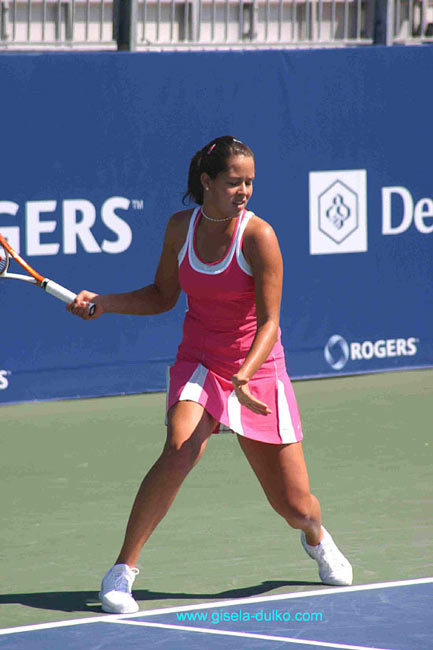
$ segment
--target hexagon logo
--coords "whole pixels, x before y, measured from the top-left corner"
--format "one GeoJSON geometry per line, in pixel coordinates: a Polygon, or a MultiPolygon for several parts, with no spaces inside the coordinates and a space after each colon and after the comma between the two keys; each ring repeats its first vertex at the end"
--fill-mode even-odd
{"type": "Polygon", "coordinates": [[[358,253],[367,251],[367,179],[366,170],[337,170],[333,171],[309,172],[310,238],[310,254],[358,253]]]}
{"type": "Polygon", "coordinates": [[[339,244],[354,232],[358,227],[358,196],[352,189],[339,180],[337,180],[322,193],[318,197],[319,204],[318,208],[319,220],[319,230],[329,237],[335,242],[339,244]]]}

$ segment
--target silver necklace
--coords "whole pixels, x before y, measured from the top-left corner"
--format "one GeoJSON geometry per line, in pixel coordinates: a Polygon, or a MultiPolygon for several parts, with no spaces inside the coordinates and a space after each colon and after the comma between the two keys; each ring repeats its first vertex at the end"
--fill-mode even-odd
{"type": "Polygon", "coordinates": [[[208,220],[212,222],[224,222],[230,220],[235,217],[229,217],[222,219],[215,219],[208,216],[207,216],[202,207],[201,212],[203,217],[208,220]]]}

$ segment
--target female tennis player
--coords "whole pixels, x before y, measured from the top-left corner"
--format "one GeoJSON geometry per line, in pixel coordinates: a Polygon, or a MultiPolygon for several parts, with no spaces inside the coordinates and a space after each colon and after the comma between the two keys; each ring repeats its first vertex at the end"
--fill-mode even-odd
{"type": "Polygon", "coordinates": [[[175,363],[169,370],[167,409],[167,439],[161,455],[143,480],[132,508],[123,545],[115,564],[103,578],[100,595],[103,610],[112,613],[130,613],[139,610],[130,590],[138,570],[136,564],[142,547],[168,510],[185,478],[202,455],[210,437],[222,425],[236,433],[241,447],[273,508],[294,528],[301,530],[301,542],[308,555],[317,561],[322,583],[334,585],[352,584],[352,568],[321,523],[321,510],[317,498],[310,493],[308,476],[303,454],[301,422],[295,397],[285,366],[284,353],[280,338],[279,317],[282,286],[282,259],[276,235],[270,225],[246,208],[252,194],[255,171],[254,155],[248,146],[228,135],[215,139],[194,155],[190,165],[186,198],[193,200],[199,207],[174,214],[168,222],[161,256],[153,283],[133,292],[105,295],[82,291],[67,309],[86,320],[97,318],[105,313],[148,315],[162,313],[174,307],[182,290],[187,294],[188,304],[181,341],[175,363]],[[89,301],[96,305],[93,317],[88,312],[89,301]]]}

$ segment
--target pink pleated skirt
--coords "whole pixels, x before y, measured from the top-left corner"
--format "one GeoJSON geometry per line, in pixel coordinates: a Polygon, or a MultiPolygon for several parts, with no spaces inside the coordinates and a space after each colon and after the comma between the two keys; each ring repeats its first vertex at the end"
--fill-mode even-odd
{"type": "Polygon", "coordinates": [[[168,369],[167,378],[167,412],[178,401],[191,401],[201,404],[208,413],[219,423],[214,433],[225,429],[254,440],[274,444],[284,444],[297,442],[303,439],[300,415],[292,385],[286,371],[284,360],[281,356],[276,358],[270,357],[249,383],[251,393],[270,408],[272,414],[264,415],[257,414],[240,404],[235,394],[231,380],[226,372],[219,373],[192,359],[178,358],[173,366],[168,369]]]}

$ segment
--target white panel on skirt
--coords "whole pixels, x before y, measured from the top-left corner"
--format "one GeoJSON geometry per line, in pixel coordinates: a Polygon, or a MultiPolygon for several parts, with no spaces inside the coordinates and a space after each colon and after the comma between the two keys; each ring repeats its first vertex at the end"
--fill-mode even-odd
{"type": "Polygon", "coordinates": [[[284,385],[282,381],[278,379],[278,410],[279,432],[281,439],[283,443],[290,443],[297,442],[297,440],[290,413],[289,405],[286,397],[284,385]]]}
{"type": "Polygon", "coordinates": [[[209,371],[203,365],[199,364],[192,375],[188,381],[185,385],[179,397],[179,401],[188,400],[198,402],[199,400],[209,371]]]}
{"type": "Polygon", "coordinates": [[[227,402],[229,422],[231,430],[241,435],[244,435],[241,419],[241,405],[234,391],[233,390],[229,397],[227,402]]]}

